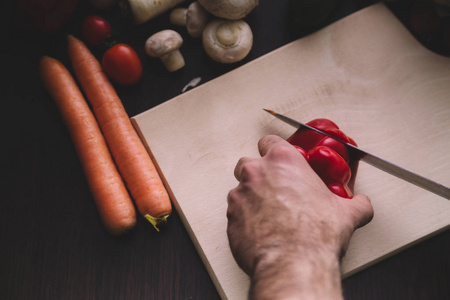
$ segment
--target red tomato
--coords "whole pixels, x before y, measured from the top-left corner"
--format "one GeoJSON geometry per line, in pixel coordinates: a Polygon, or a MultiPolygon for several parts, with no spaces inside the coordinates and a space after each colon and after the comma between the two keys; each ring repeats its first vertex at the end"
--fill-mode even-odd
{"type": "Polygon", "coordinates": [[[91,15],[86,17],[83,21],[81,26],[83,38],[87,43],[95,46],[99,46],[111,35],[112,31],[110,23],[102,17],[94,15],[91,15]]]}
{"type": "Polygon", "coordinates": [[[128,86],[136,84],[142,76],[142,65],[140,60],[135,50],[128,45],[124,44],[117,44],[112,47],[106,51],[102,59],[102,65],[103,69],[110,79],[122,85],[128,86]]]}

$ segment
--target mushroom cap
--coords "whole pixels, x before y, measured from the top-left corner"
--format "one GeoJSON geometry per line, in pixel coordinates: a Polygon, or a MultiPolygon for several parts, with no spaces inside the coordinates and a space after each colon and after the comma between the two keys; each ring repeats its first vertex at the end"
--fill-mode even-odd
{"type": "Polygon", "coordinates": [[[203,46],[207,54],[214,60],[221,63],[233,63],[242,60],[251,50],[253,42],[253,35],[250,27],[245,21],[241,20],[234,21],[221,19],[217,19],[212,21],[211,21],[203,31],[203,46]]]}
{"type": "Polygon", "coordinates": [[[160,57],[166,54],[174,51],[180,48],[183,42],[183,40],[180,34],[173,30],[163,30],[154,34],[148,38],[145,44],[145,50],[148,55],[154,57],[160,57]]]}
{"type": "Polygon", "coordinates": [[[153,18],[160,15],[166,11],[174,7],[179,4],[186,0],[157,0],[159,1],[153,0],[128,0],[123,2],[129,6],[132,13],[135,24],[142,24],[153,18]]]}
{"type": "Polygon", "coordinates": [[[197,0],[208,12],[217,17],[231,20],[236,20],[244,18],[247,15],[259,4],[259,0],[197,0]]]}

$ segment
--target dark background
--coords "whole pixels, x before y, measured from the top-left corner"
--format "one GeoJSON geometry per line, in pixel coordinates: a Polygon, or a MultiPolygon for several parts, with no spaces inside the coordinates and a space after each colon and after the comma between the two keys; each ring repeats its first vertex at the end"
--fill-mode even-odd
{"type": "MultiPolygon", "coordinates": [[[[130,88],[116,87],[129,116],[133,116],[178,95],[186,84],[195,77],[202,77],[201,84],[221,75],[296,39],[312,32],[377,1],[339,1],[333,11],[323,17],[319,23],[305,29],[293,28],[290,2],[264,0],[246,19],[254,32],[254,46],[247,58],[237,64],[223,65],[214,62],[204,53],[199,39],[190,38],[184,29],[170,24],[166,13],[140,26],[134,26],[125,20],[117,8],[101,11],[94,8],[85,0],[81,0],[73,15],[63,28],[51,36],[35,35],[31,29],[24,29],[17,13],[15,1],[1,1],[2,38],[0,56],[1,70],[0,89],[2,154],[0,164],[0,299],[219,299],[218,293],[175,211],[161,233],[157,233],[143,218],[139,218],[135,230],[128,235],[118,238],[108,235],[102,226],[69,135],[55,106],[38,78],[38,60],[44,54],[59,59],[71,70],[65,47],[67,32],[79,37],[81,19],[92,13],[99,14],[111,21],[116,41],[130,44],[140,56],[144,69],[144,76],[139,84],[130,88]],[[151,34],[168,27],[177,30],[185,40],[181,49],[186,61],[186,67],[174,73],[167,73],[158,59],[146,57],[143,45],[151,34]]],[[[450,231],[445,231],[344,280],[343,285],[346,299],[450,299],[450,231]]],[[[388,4],[407,26],[411,7],[400,3],[388,4]]],[[[429,38],[423,42],[437,52],[447,54],[441,43],[429,38]]],[[[102,50],[95,50],[96,57],[101,58],[102,50]]]]}

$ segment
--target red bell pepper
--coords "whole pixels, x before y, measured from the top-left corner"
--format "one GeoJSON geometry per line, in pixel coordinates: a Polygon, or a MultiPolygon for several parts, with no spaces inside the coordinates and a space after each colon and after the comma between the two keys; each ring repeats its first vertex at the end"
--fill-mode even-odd
{"type": "MultiPolygon", "coordinates": [[[[353,198],[353,191],[359,160],[350,156],[346,147],[341,143],[329,137],[324,136],[316,132],[301,127],[292,135],[286,140],[295,146],[306,159],[313,169],[319,176],[333,193],[345,198],[353,198]]],[[[321,130],[341,140],[356,146],[355,141],[343,133],[335,123],[327,119],[315,119],[306,124],[321,130]]]]}

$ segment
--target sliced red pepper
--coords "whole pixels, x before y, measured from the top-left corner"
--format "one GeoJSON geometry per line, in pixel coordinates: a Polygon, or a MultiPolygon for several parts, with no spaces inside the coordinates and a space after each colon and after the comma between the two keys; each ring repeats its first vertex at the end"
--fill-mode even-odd
{"type": "Polygon", "coordinates": [[[352,198],[353,195],[348,186],[349,181],[351,176],[351,172],[350,168],[341,156],[336,152],[330,148],[325,146],[316,146],[308,152],[308,162],[312,168],[319,176],[333,193],[345,198],[352,198]]]}
{"type": "MultiPolygon", "coordinates": [[[[352,198],[352,193],[356,176],[359,160],[350,156],[345,145],[331,138],[305,128],[301,128],[286,140],[297,148],[307,160],[311,166],[332,192],[342,197],[348,198],[352,198]]],[[[355,141],[343,133],[335,123],[327,119],[315,119],[306,124],[321,130],[343,141],[356,146],[355,141]]]]}

